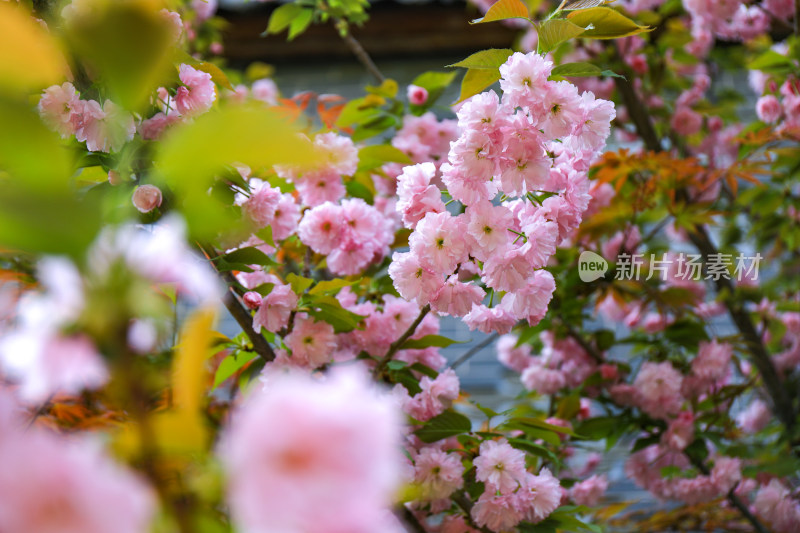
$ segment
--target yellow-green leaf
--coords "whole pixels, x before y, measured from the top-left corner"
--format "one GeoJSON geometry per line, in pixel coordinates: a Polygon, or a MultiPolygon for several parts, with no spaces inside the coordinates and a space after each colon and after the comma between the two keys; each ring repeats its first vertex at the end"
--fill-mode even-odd
{"type": "Polygon", "coordinates": [[[457,103],[465,100],[479,93],[499,80],[501,76],[499,70],[477,69],[469,69],[464,76],[461,87],[461,93],[457,103]]]}
{"type": "Polygon", "coordinates": [[[167,183],[177,194],[178,206],[187,219],[192,235],[197,238],[207,238],[235,224],[226,205],[207,193],[217,175],[222,175],[226,166],[236,162],[245,164],[256,170],[279,164],[297,165],[301,167],[312,166],[321,159],[308,139],[300,135],[297,129],[273,111],[262,106],[238,105],[207,113],[188,123],[179,124],[167,133],[155,156],[155,178],[167,183]]]}
{"type": "Polygon", "coordinates": [[[513,54],[513,50],[509,49],[487,49],[475,53],[463,60],[447,66],[450,67],[458,67],[472,69],[497,69],[509,59],[507,58],[513,54]]]}
{"type": "Polygon", "coordinates": [[[564,19],[550,19],[537,26],[538,38],[538,52],[543,54],[552,50],[563,42],[581,35],[585,32],[584,28],[564,19]]]}
{"type": "Polygon", "coordinates": [[[91,9],[86,14],[76,15],[67,26],[67,37],[76,51],[92,66],[92,70],[98,73],[100,82],[108,89],[110,98],[128,109],[136,110],[145,104],[153,89],[161,83],[174,78],[171,62],[174,34],[169,20],[160,13],[160,3],[150,0],[117,0],[112,2],[99,0],[93,0],[91,9]]]}
{"type": "Polygon", "coordinates": [[[0,2],[0,48],[3,52],[0,56],[0,88],[23,92],[42,88],[58,83],[65,78],[66,64],[57,43],[42,27],[37,24],[29,13],[8,2],[0,2]]]}
{"type": "Polygon", "coordinates": [[[586,30],[580,36],[597,39],[611,39],[629,36],[652,30],[648,27],[640,25],[613,9],[605,7],[594,7],[571,12],[568,16],[568,20],[586,30]]]}
{"type": "Polygon", "coordinates": [[[499,0],[493,4],[482,18],[473,20],[472,24],[490,22],[514,18],[522,18],[530,21],[528,9],[526,5],[520,0],[499,0]]]}
{"type": "Polygon", "coordinates": [[[225,73],[215,64],[208,62],[201,62],[193,66],[196,69],[207,73],[211,75],[213,81],[219,86],[233,91],[235,90],[225,73]]]}

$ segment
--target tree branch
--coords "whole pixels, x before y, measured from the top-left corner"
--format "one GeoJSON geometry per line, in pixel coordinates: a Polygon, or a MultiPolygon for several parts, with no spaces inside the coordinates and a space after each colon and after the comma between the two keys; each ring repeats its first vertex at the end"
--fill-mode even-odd
{"type": "Polygon", "coordinates": [[[500,335],[496,332],[495,332],[488,336],[482,341],[470,349],[453,362],[450,366],[451,369],[455,369],[467,361],[476,354],[482,349],[490,344],[496,340],[500,335]]]}
{"type": "Polygon", "coordinates": [[[414,533],[427,533],[427,531],[420,521],[417,518],[404,504],[401,509],[402,517],[403,522],[411,528],[414,533]]]}
{"type": "MultiPolygon", "coordinates": [[[[730,298],[725,298],[724,303],[732,320],[743,337],[749,352],[773,401],[775,412],[787,430],[791,442],[796,424],[795,415],[791,400],[781,382],[771,358],[755,328],[748,313],[730,298]]],[[[635,92],[634,88],[628,79],[615,78],[615,84],[634,124],[647,149],[657,152],[663,151],[660,141],[644,104],[635,92]]],[[[698,224],[687,233],[694,246],[701,252],[704,262],[708,261],[709,256],[719,253],[703,226],[698,224]]],[[[715,283],[717,292],[732,294],[734,289],[732,281],[720,277],[715,283]]],[[[619,52],[615,44],[614,50],[618,58],[619,52]]],[[[796,0],[798,6],[800,6],[800,0],[796,0]]],[[[625,75],[631,75],[629,70],[625,75]]]]}
{"type": "Polygon", "coordinates": [[[416,329],[422,321],[426,315],[430,312],[431,308],[430,304],[426,304],[421,310],[419,314],[412,324],[408,328],[395,342],[391,344],[385,356],[377,364],[373,372],[373,376],[377,378],[382,374],[387,364],[391,361],[393,357],[403,344],[415,333],[416,329]]]}
{"type": "Polygon", "coordinates": [[[254,351],[263,359],[268,362],[273,361],[276,357],[275,352],[263,336],[255,331],[253,327],[253,318],[246,306],[239,300],[233,288],[237,283],[233,275],[229,272],[225,272],[219,271],[213,261],[218,256],[211,248],[200,245],[200,248],[209,259],[209,263],[226,284],[227,290],[222,302],[252,343],[254,351]]]}
{"type": "Polygon", "coordinates": [[[385,81],[385,77],[375,64],[369,55],[360,43],[352,34],[346,22],[340,19],[335,19],[336,27],[341,28],[339,32],[346,45],[347,45],[359,61],[376,80],[380,85],[385,81]]]}

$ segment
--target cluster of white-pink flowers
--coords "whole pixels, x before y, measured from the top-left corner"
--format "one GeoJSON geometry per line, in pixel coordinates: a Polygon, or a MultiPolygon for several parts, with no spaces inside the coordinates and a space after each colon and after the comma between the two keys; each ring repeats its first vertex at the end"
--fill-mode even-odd
{"type": "Polygon", "coordinates": [[[751,5],[741,0],[684,0],[683,5],[692,17],[692,33],[695,38],[709,42],[713,40],[712,35],[728,40],[735,41],[750,40],[768,31],[772,22],[771,18],[788,21],[793,17],[795,11],[793,0],[766,0],[758,5],[751,5]]]}
{"type": "Polygon", "coordinates": [[[484,482],[485,490],[473,507],[471,514],[476,524],[497,532],[506,531],[514,527],[524,520],[534,523],[542,521],[560,505],[562,493],[559,481],[553,476],[547,468],[542,468],[538,475],[527,472],[524,452],[514,448],[504,441],[486,441],[481,444],[478,457],[474,461],[477,480],[484,482]]]}
{"type": "Polygon", "coordinates": [[[246,532],[299,531],[311,533],[347,533],[402,532],[403,528],[388,510],[399,485],[402,460],[400,444],[401,426],[399,411],[391,399],[381,394],[370,384],[367,376],[356,368],[340,369],[320,379],[299,373],[284,375],[268,373],[263,391],[257,391],[244,401],[224,435],[220,451],[229,479],[228,497],[234,522],[246,532]]]}
{"type": "MultiPolygon", "coordinates": [[[[110,227],[100,234],[88,253],[88,272],[83,275],[71,260],[64,257],[46,257],[39,261],[37,275],[43,290],[27,292],[18,303],[16,316],[0,329],[0,372],[13,383],[19,384],[19,397],[29,403],[40,403],[58,395],[76,395],[85,390],[92,390],[104,386],[109,378],[106,362],[89,336],[73,330],[86,308],[89,294],[104,290],[108,283],[124,269],[133,280],[138,279],[150,284],[170,284],[195,303],[215,306],[222,294],[219,282],[212,272],[186,245],[183,222],[176,218],[170,218],[148,229],[130,225],[110,227]]],[[[134,320],[130,325],[128,336],[129,347],[136,352],[148,352],[156,346],[158,333],[149,321],[134,320]]]]}
{"type": "Polygon", "coordinates": [[[104,152],[119,151],[125,143],[133,139],[136,129],[135,121],[132,115],[110,100],[100,103],[94,100],[82,100],[73,84],[66,82],[61,85],[55,85],[45,90],[38,104],[38,108],[44,122],[64,138],[73,136],[80,142],[85,142],[88,150],[104,152]]]}
{"type": "Polygon", "coordinates": [[[460,138],[451,143],[447,161],[438,168],[430,162],[405,168],[398,178],[398,210],[406,227],[413,230],[409,240],[410,252],[395,253],[388,272],[401,296],[422,306],[429,304],[437,313],[463,317],[467,325],[485,331],[508,332],[519,319],[535,325],[543,317],[555,287],[553,277],[543,268],[558,246],[579,224],[591,198],[586,174],[590,161],[603,147],[615,114],[612,102],[596,99],[592,93],[579,94],[575,86],[565,81],[548,81],[553,64],[539,55],[515,53],[500,67],[502,98],[491,90],[472,97],[457,110],[460,138]],[[466,207],[463,213],[452,215],[447,209],[438,186],[438,171],[450,197],[466,207]],[[496,307],[483,305],[486,293],[473,279],[498,294],[496,307]],[[502,203],[494,202],[500,191],[502,203]]]}

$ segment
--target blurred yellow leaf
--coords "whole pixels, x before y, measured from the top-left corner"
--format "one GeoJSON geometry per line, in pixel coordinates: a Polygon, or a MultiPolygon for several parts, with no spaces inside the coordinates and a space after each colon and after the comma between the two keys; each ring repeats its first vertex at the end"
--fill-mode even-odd
{"type": "Polygon", "coordinates": [[[27,91],[40,89],[59,82],[65,78],[66,65],[57,43],[34,19],[29,13],[8,2],[0,2],[0,76],[0,87],[17,91],[27,91]]]}
{"type": "Polygon", "coordinates": [[[205,391],[206,360],[209,354],[209,347],[216,335],[212,329],[215,312],[210,309],[202,309],[197,311],[191,316],[183,330],[180,343],[177,348],[173,365],[173,375],[172,379],[173,401],[175,409],[196,412],[200,410],[205,391]]]}

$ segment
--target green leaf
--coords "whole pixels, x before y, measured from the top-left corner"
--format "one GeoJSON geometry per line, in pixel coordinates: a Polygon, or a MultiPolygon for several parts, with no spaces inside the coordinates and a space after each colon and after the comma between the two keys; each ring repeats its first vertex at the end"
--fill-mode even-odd
{"type": "Polygon", "coordinates": [[[292,41],[297,36],[304,32],[308,27],[312,21],[313,17],[313,9],[303,8],[291,22],[289,26],[288,41],[292,41]]]}
{"type": "Polygon", "coordinates": [[[313,280],[305,277],[299,276],[293,273],[289,273],[286,277],[286,282],[287,280],[290,284],[294,293],[300,295],[304,293],[314,282],[313,280]]]}
{"type": "Polygon", "coordinates": [[[507,61],[509,57],[513,54],[513,50],[509,49],[487,49],[475,53],[463,60],[446,66],[451,67],[459,67],[471,69],[496,69],[507,61]]]}
{"type": "Polygon", "coordinates": [[[431,443],[454,436],[471,432],[471,422],[467,417],[450,409],[431,419],[420,429],[415,432],[416,436],[426,443],[431,443]]]}
{"type": "Polygon", "coordinates": [[[558,458],[555,454],[545,447],[525,439],[517,438],[509,438],[508,441],[511,446],[542,458],[552,463],[557,464],[560,462],[558,458]]]}
{"type": "Polygon", "coordinates": [[[583,62],[579,62],[575,63],[568,63],[559,65],[552,69],[551,74],[566,77],[583,77],[598,76],[602,75],[602,70],[594,64],[583,62]]]}
{"type": "Polygon", "coordinates": [[[773,50],[767,50],[749,63],[748,68],[752,70],[759,70],[767,73],[778,74],[787,73],[797,69],[790,58],[780,54],[773,50]]]}
{"type": "Polygon", "coordinates": [[[237,250],[220,257],[229,263],[240,263],[250,265],[256,264],[263,266],[275,264],[268,256],[258,249],[254,247],[246,247],[237,250]]]}
{"type": "Polygon", "coordinates": [[[101,74],[101,82],[108,92],[103,91],[104,95],[129,110],[138,110],[146,104],[153,88],[167,82],[176,73],[172,64],[172,28],[168,19],[160,14],[156,3],[143,0],[133,0],[122,2],[93,2],[91,15],[76,15],[67,26],[67,37],[80,58],[92,66],[91,71],[101,74]]]}
{"type": "Polygon", "coordinates": [[[271,225],[266,227],[254,233],[257,237],[270,246],[275,247],[275,244],[273,238],[271,225]]]}
{"type": "Polygon", "coordinates": [[[571,12],[566,19],[586,30],[580,36],[598,39],[611,39],[629,36],[651,31],[649,27],[640,25],[613,9],[605,7],[595,7],[571,12]]]}
{"type": "Polygon", "coordinates": [[[307,313],[315,318],[326,322],[333,326],[336,333],[343,333],[351,331],[358,328],[360,323],[364,320],[365,316],[359,315],[343,308],[338,300],[334,297],[328,296],[313,295],[305,301],[308,306],[307,313]]]}
{"type": "Polygon", "coordinates": [[[555,76],[570,77],[587,77],[598,76],[615,77],[625,79],[622,75],[616,73],[610,70],[602,70],[594,64],[582,62],[578,62],[576,63],[568,63],[556,66],[552,71],[551,75],[555,76]]]}
{"type": "Polygon", "coordinates": [[[354,280],[346,280],[337,278],[332,280],[324,280],[317,283],[314,287],[309,290],[308,294],[312,295],[323,294],[328,294],[335,293],[346,286],[350,286],[359,282],[361,278],[354,280]]]}
{"type": "Polygon", "coordinates": [[[401,347],[401,349],[422,349],[434,346],[442,348],[455,344],[463,343],[463,341],[456,341],[443,336],[435,335],[427,335],[419,339],[408,339],[401,347]]]}
{"type": "Polygon", "coordinates": [[[498,0],[489,8],[484,17],[471,21],[472,24],[491,22],[515,18],[521,18],[530,21],[530,15],[527,6],[520,0],[498,0]]]}
{"type": "Polygon", "coordinates": [[[265,33],[270,34],[276,34],[281,32],[284,30],[306,9],[295,3],[288,3],[278,6],[272,13],[269,20],[267,28],[265,33]]]}
{"type": "Polygon", "coordinates": [[[373,97],[362,97],[348,102],[342,110],[336,122],[336,126],[341,128],[350,126],[354,124],[362,124],[374,119],[382,113],[379,106],[386,102],[381,99],[373,97]]]}
{"type": "Polygon", "coordinates": [[[358,170],[363,171],[372,170],[382,166],[387,163],[394,162],[410,166],[414,162],[403,152],[393,146],[386,144],[380,144],[378,145],[369,145],[361,148],[358,155],[359,159],[358,170]]]}
{"type": "Polygon", "coordinates": [[[209,188],[218,181],[218,176],[225,174],[231,162],[236,161],[249,166],[255,170],[278,164],[297,165],[303,168],[311,167],[322,158],[307,138],[300,136],[296,127],[288,122],[275,111],[260,106],[240,105],[226,107],[203,114],[188,122],[174,125],[165,135],[155,154],[153,179],[164,183],[175,192],[178,202],[177,206],[187,220],[192,237],[202,240],[217,237],[221,231],[232,229],[242,222],[232,218],[229,205],[208,194],[209,188]],[[235,130],[237,135],[230,135],[235,130]]]}
{"type": "Polygon", "coordinates": [[[235,90],[225,73],[215,64],[208,62],[198,62],[193,64],[196,69],[210,74],[214,83],[221,87],[226,88],[234,92],[235,90]]]}
{"type": "Polygon", "coordinates": [[[552,19],[544,22],[536,27],[538,34],[538,53],[544,54],[554,49],[563,42],[583,34],[585,30],[581,27],[568,20],[562,19],[552,19]]]}
{"type": "Polygon", "coordinates": [[[418,372],[431,378],[434,379],[438,376],[438,372],[424,364],[420,363],[415,363],[409,366],[409,369],[418,372]]]}
{"type": "Polygon", "coordinates": [[[595,331],[594,336],[597,347],[600,351],[604,351],[610,349],[614,345],[615,341],[615,335],[613,331],[606,329],[595,331]]]}
{"type": "Polygon", "coordinates": [[[605,438],[610,435],[619,422],[619,417],[597,417],[586,420],[577,426],[577,432],[585,438],[589,440],[600,440],[605,438]]]}
{"type": "Polygon", "coordinates": [[[254,352],[237,351],[226,357],[220,364],[216,372],[212,388],[216,388],[223,382],[232,376],[242,368],[246,364],[258,356],[254,352]]]}
{"type": "Polygon", "coordinates": [[[490,70],[482,68],[478,69],[469,68],[466,73],[463,79],[461,87],[461,92],[457,103],[465,100],[479,93],[499,80],[501,76],[498,70],[490,70]]]}

